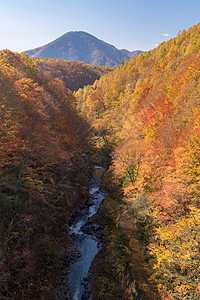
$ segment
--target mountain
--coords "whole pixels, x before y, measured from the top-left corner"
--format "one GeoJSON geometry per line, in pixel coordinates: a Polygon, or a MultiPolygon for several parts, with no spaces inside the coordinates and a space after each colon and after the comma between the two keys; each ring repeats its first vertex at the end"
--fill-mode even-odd
{"type": "Polygon", "coordinates": [[[28,55],[32,57],[51,58],[56,58],[74,61],[81,61],[88,64],[101,66],[116,67],[124,60],[129,60],[131,56],[137,56],[143,52],[139,50],[131,52],[124,49],[120,50],[113,46],[99,39],[88,33],[81,31],[71,31],[51,42],[46,45],[30,50],[25,51],[28,55]]]}
{"type": "Polygon", "coordinates": [[[99,208],[98,214],[83,229],[99,239],[101,235],[97,221],[102,229],[104,245],[92,262],[90,273],[92,299],[138,299],[155,300],[200,299],[199,270],[200,220],[200,41],[200,23],[187,30],[180,31],[177,37],[161,44],[156,48],[131,59],[110,70],[106,67],[89,66],[82,62],[73,62],[59,59],[31,58],[25,53],[19,54],[6,50],[0,52],[0,248],[0,299],[8,300],[41,299],[63,299],[58,292],[58,284],[66,299],[70,288],[67,274],[71,263],[76,260],[78,253],[68,235],[71,223],[79,207],[88,208],[90,196],[87,188],[94,165],[106,166],[107,169],[102,179],[102,187],[109,193],[99,208]],[[90,79],[94,82],[92,86],[86,86],[90,79]],[[71,92],[84,85],[75,93],[71,92]],[[94,79],[102,73],[99,80],[94,79]]]}

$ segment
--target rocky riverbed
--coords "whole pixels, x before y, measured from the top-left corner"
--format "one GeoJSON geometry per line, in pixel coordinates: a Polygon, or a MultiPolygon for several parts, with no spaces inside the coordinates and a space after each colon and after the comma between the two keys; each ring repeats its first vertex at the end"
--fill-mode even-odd
{"type": "Polygon", "coordinates": [[[79,208],[71,219],[69,235],[72,245],[70,252],[66,257],[66,268],[64,268],[56,299],[89,300],[91,296],[89,280],[89,271],[92,261],[101,248],[103,242],[102,231],[96,221],[92,218],[97,212],[102,202],[106,195],[105,191],[101,190],[101,179],[105,171],[105,169],[100,166],[95,166],[92,178],[89,187],[89,194],[83,206],[79,208]]]}

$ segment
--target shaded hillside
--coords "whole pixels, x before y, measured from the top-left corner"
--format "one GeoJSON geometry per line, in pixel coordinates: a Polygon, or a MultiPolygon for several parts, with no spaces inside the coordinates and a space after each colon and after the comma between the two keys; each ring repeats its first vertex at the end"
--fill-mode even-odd
{"type": "Polygon", "coordinates": [[[110,170],[114,175],[115,180],[123,186],[124,200],[127,204],[129,217],[126,221],[122,214],[121,225],[131,238],[129,246],[131,255],[137,260],[138,242],[134,240],[134,236],[145,246],[146,260],[148,264],[147,268],[151,279],[156,282],[162,299],[199,299],[199,263],[200,197],[200,162],[199,158],[200,142],[200,23],[187,31],[183,30],[177,37],[161,44],[155,49],[140,55],[121,65],[111,73],[103,77],[92,86],[79,90],[76,94],[83,115],[87,116],[96,131],[95,141],[97,146],[113,150],[112,155],[113,164],[110,170]],[[134,220],[131,233],[131,220],[134,220]]]}
{"type": "Polygon", "coordinates": [[[74,32],[69,32],[60,37],[52,42],[48,44],[32,50],[25,51],[28,55],[32,57],[53,58],[58,58],[66,60],[77,61],[81,61],[91,65],[114,67],[118,66],[121,62],[125,60],[129,60],[131,56],[135,56],[141,53],[143,51],[136,51],[130,52],[127,50],[119,50],[113,46],[103,41],[98,39],[90,34],[82,31],[76,31],[74,32]]]}
{"type": "Polygon", "coordinates": [[[65,83],[57,77],[51,79],[43,73],[41,67],[37,68],[37,63],[24,54],[20,56],[9,51],[1,51],[0,56],[0,154],[0,247],[0,299],[42,299],[53,299],[54,285],[66,255],[71,246],[67,233],[68,229],[67,225],[70,215],[83,200],[83,196],[86,192],[87,179],[90,166],[90,157],[88,153],[92,153],[92,148],[88,141],[88,125],[76,114],[75,99],[71,91],[65,87],[65,83]]]}
{"type": "Polygon", "coordinates": [[[51,59],[29,58],[27,54],[22,53],[23,58],[27,63],[35,65],[37,69],[37,76],[40,83],[46,84],[53,79],[57,78],[65,83],[66,88],[68,88],[73,91],[75,91],[88,85],[94,83],[94,81],[98,79],[103,75],[112,70],[107,67],[91,66],[81,62],[73,62],[57,59],[51,59]]]}

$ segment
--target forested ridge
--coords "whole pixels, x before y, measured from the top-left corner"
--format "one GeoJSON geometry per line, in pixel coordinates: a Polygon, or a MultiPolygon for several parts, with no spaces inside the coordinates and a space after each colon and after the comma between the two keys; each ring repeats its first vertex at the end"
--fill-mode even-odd
{"type": "Polygon", "coordinates": [[[0,133],[0,263],[1,270],[0,277],[0,299],[38,299],[42,296],[49,299],[54,298],[54,288],[59,276],[64,259],[71,247],[67,234],[70,215],[82,202],[87,191],[86,187],[88,182],[93,152],[93,146],[88,142],[89,132],[89,126],[78,114],[76,108],[76,100],[69,88],[75,89],[93,82],[106,68],[91,67],[81,63],[73,63],[56,60],[31,59],[25,54],[19,55],[6,50],[0,52],[0,116],[1,120],[0,133]]]}
{"type": "Polygon", "coordinates": [[[113,69],[107,67],[101,66],[103,67],[89,65],[82,62],[77,62],[58,59],[35,58],[34,61],[37,67],[42,74],[44,74],[44,80],[43,78],[44,83],[53,79],[57,78],[63,81],[65,85],[65,87],[70,89],[71,91],[75,91],[87,85],[93,84],[95,80],[101,78],[99,77],[113,69]]]}
{"type": "MultiPolygon", "coordinates": [[[[139,279],[138,286],[144,293],[144,299],[157,299],[140,276],[142,262],[149,281],[156,283],[161,299],[199,299],[200,295],[199,243],[200,217],[199,195],[200,185],[200,106],[200,23],[186,31],[179,32],[177,37],[161,44],[155,49],[124,62],[112,72],[102,77],[91,86],[78,91],[76,95],[81,111],[90,121],[95,132],[94,140],[97,146],[112,150],[112,160],[107,181],[112,180],[116,187],[121,185],[123,192],[123,204],[120,212],[114,214],[122,229],[129,238],[129,242],[124,243],[123,235],[116,237],[118,231],[113,227],[113,235],[109,233],[108,242],[108,254],[110,246],[111,259],[122,281],[127,270],[127,264],[119,263],[113,245],[118,238],[118,246],[125,260],[124,249],[129,257],[129,265],[132,264],[134,277],[139,279]]],[[[101,273],[99,282],[108,282],[112,288],[114,282],[101,273]]],[[[106,295],[105,284],[98,288],[99,295],[106,295]]],[[[113,212],[108,200],[103,204],[107,207],[106,216],[110,208],[110,218],[113,212]]]]}
{"type": "Polygon", "coordinates": [[[81,63],[49,59],[30,58],[24,52],[20,55],[6,50],[0,52],[0,235],[0,299],[54,299],[56,288],[65,257],[69,265],[72,246],[68,234],[70,217],[77,207],[82,204],[87,193],[87,186],[92,164],[102,156],[104,161],[111,162],[103,180],[103,186],[109,193],[101,207],[97,217],[103,229],[105,244],[95,259],[91,270],[93,299],[135,299],[138,292],[144,300],[169,299],[200,299],[199,269],[200,221],[199,193],[200,187],[200,77],[200,23],[186,31],[182,30],[177,37],[161,44],[157,48],[122,63],[115,69],[91,66],[81,63]]]}

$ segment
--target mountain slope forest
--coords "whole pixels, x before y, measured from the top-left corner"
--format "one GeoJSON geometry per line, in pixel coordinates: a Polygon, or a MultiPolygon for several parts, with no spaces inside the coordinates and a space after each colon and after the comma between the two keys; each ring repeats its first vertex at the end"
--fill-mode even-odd
{"type": "Polygon", "coordinates": [[[19,55],[6,50],[0,52],[0,117],[1,121],[0,132],[0,265],[1,269],[0,278],[0,299],[40,299],[41,294],[47,299],[51,299],[56,276],[60,272],[64,257],[71,247],[67,234],[70,215],[83,201],[85,195],[91,166],[91,158],[94,154],[92,145],[88,140],[90,128],[88,124],[78,114],[76,108],[76,100],[69,88],[73,90],[93,82],[106,72],[106,68],[91,67],[82,63],[66,62],[58,60],[31,59],[25,54],[19,55]]]}
{"type": "Polygon", "coordinates": [[[110,164],[103,180],[103,185],[109,194],[105,199],[96,217],[102,226],[105,241],[103,249],[95,257],[91,270],[91,278],[93,299],[116,299],[139,299],[137,294],[145,300],[200,299],[200,272],[199,268],[200,232],[200,79],[200,23],[186,31],[182,30],[177,37],[161,44],[156,49],[144,53],[120,64],[118,68],[110,70],[106,67],[89,66],[79,62],[69,62],[56,59],[30,58],[24,53],[18,54],[5,50],[0,52],[0,234],[0,299],[55,299],[56,287],[63,267],[72,259],[73,246],[68,237],[69,221],[75,210],[83,204],[87,195],[87,187],[93,164],[100,160],[110,164]]]}
{"type": "MultiPolygon", "coordinates": [[[[102,148],[106,151],[111,151],[112,163],[105,177],[105,185],[114,196],[107,199],[102,206],[104,233],[107,237],[106,250],[95,262],[93,269],[94,276],[99,283],[96,287],[96,299],[112,299],[107,296],[106,285],[115,290],[113,280],[105,266],[108,261],[113,265],[113,269],[118,270],[118,275],[126,285],[129,280],[123,278],[127,272],[128,265],[139,289],[143,291],[144,299],[157,299],[149,288],[151,282],[156,284],[161,299],[200,299],[200,266],[199,262],[200,254],[200,157],[200,23],[186,31],[179,32],[177,37],[161,44],[155,49],[124,62],[116,69],[101,78],[92,85],[79,90],[76,94],[78,105],[83,115],[91,122],[94,133],[93,140],[97,147],[102,148]],[[116,212],[114,208],[117,187],[123,191],[122,202],[117,206],[121,209],[116,212]],[[113,215],[118,225],[113,227],[110,222],[113,215]],[[96,270],[104,265],[104,272],[96,270]],[[124,232],[128,238],[125,242],[124,232]],[[143,277],[149,278],[146,282],[143,277]]],[[[127,299],[132,299],[130,293],[127,299]]]]}

